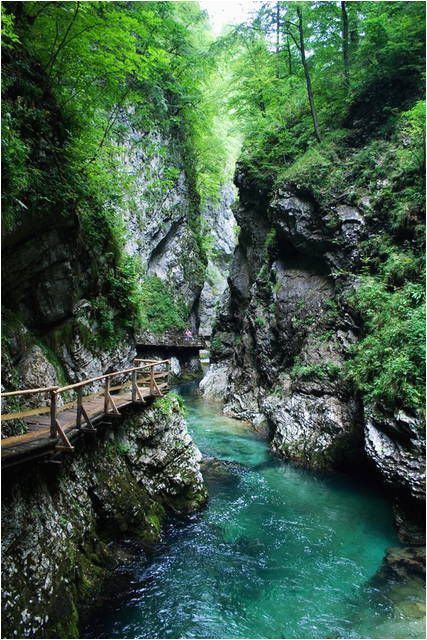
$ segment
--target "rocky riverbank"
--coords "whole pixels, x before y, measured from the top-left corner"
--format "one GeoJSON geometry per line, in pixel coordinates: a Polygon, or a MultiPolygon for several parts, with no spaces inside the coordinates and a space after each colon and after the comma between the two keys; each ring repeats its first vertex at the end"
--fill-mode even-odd
{"type": "Polygon", "coordinates": [[[2,566],[3,606],[2,625],[4,637],[79,638],[80,612],[102,588],[103,582],[115,564],[116,550],[115,542],[125,538],[140,541],[143,546],[158,540],[167,513],[187,513],[202,507],[207,495],[199,467],[201,455],[189,435],[180,404],[175,396],[169,394],[139,413],[128,413],[121,423],[108,426],[93,440],[86,436],[76,444],[76,451],[60,465],[40,464],[12,470],[3,479],[2,518],[2,566]]]}
{"type": "Polygon", "coordinates": [[[284,458],[302,466],[316,470],[335,468],[376,475],[394,494],[396,507],[396,520],[403,542],[419,543],[423,535],[422,515],[425,508],[425,444],[421,417],[403,409],[394,411],[365,402],[346,374],[345,364],[361,331],[348,304],[348,295],[358,287],[357,273],[361,265],[363,241],[370,232],[369,197],[361,196],[357,206],[343,203],[335,206],[322,206],[311,193],[289,182],[276,189],[256,183],[244,170],[238,170],[235,176],[240,198],[234,214],[241,230],[226,289],[217,318],[212,340],[211,367],[201,384],[202,394],[223,399],[225,414],[250,421],[256,428],[268,431],[272,448],[284,458]]]}

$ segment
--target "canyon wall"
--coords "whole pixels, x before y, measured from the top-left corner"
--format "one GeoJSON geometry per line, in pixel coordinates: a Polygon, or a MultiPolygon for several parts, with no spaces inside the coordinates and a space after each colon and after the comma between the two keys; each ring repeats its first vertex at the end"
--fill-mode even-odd
{"type": "Polygon", "coordinates": [[[127,413],[121,423],[99,427],[95,439],[85,436],[75,443],[76,449],[73,455],[64,458],[61,464],[29,464],[17,474],[15,468],[3,474],[2,517],[2,628],[4,637],[43,637],[78,638],[81,614],[101,589],[104,581],[119,560],[120,546],[124,539],[140,544],[140,554],[144,556],[144,547],[159,539],[163,520],[169,513],[184,514],[198,509],[207,497],[199,466],[201,455],[191,439],[177,399],[166,395],[141,412],[127,413]]]}
{"type": "Polygon", "coordinates": [[[395,501],[396,517],[402,540],[416,542],[422,539],[424,501],[425,445],[421,416],[402,407],[393,411],[379,403],[367,404],[347,376],[345,364],[361,331],[348,303],[349,295],[358,287],[363,241],[370,234],[369,197],[362,196],[357,205],[343,201],[335,206],[323,206],[310,192],[292,183],[285,183],[273,190],[254,181],[241,167],[235,174],[240,199],[235,214],[241,230],[228,281],[214,329],[212,341],[211,366],[200,386],[203,394],[224,400],[224,412],[228,415],[250,421],[255,427],[269,434],[273,450],[286,459],[308,468],[319,470],[335,468],[369,476],[373,473],[391,490],[395,501]]]}
{"type": "MultiPolygon", "coordinates": [[[[39,204],[31,213],[27,212],[13,228],[3,227],[3,389],[39,387],[73,382],[109,371],[130,366],[137,353],[138,320],[133,305],[140,306],[144,313],[143,328],[154,344],[165,327],[183,333],[185,325],[196,335],[200,325],[204,336],[210,333],[215,306],[226,284],[225,273],[230,260],[234,241],[231,205],[234,191],[230,185],[224,187],[217,202],[201,207],[179,132],[143,131],[135,124],[136,115],[126,111],[121,116],[120,136],[116,139],[118,171],[125,187],[123,199],[114,205],[110,215],[101,211],[97,217],[87,217],[85,200],[74,202],[69,210],[58,210],[56,206],[39,204]],[[124,245],[118,258],[114,257],[115,246],[109,246],[109,234],[113,237],[118,225],[124,245]],[[132,305],[126,298],[130,277],[141,285],[141,291],[134,290],[132,305]],[[202,233],[209,234],[209,252],[202,244],[202,233]]],[[[45,110],[52,115],[48,140],[38,141],[33,162],[46,170],[50,145],[56,144],[52,108],[49,104],[45,110]]],[[[198,363],[177,362],[177,372],[199,373],[198,363]]]]}

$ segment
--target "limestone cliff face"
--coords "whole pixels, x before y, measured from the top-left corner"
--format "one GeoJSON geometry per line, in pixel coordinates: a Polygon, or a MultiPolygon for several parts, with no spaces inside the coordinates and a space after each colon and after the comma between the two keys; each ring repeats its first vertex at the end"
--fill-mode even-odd
{"type": "Polygon", "coordinates": [[[195,225],[200,209],[197,197],[188,175],[188,166],[182,142],[171,134],[158,132],[144,133],[133,124],[130,115],[123,115],[124,134],[121,140],[120,164],[131,186],[120,208],[126,227],[127,244],[126,249],[129,254],[138,257],[143,273],[149,276],[156,276],[167,283],[177,298],[185,304],[190,313],[190,321],[195,329],[197,324],[196,309],[204,281],[206,263],[195,238],[195,225]]]}
{"type": "MultiPolygon", "coordinates": [[[[98,298],[110,284],[100,280],[99,265],[108,262],[108,256],[95,255],[82,229],[79,203],[75,203],[75,208],[63,215],[41,207],[37,214],[3,237],[3,316],[6,353],[3,381],[4,388],[34,387],[72,382],[113,370],[130,366],[136,354],[135,337],[130,330],[113,347],[105,342],[96,315],[98,298]]],[[[199,326],[209,333],[215,304],[225,286],[225,273],[231,257],[233,242],[233,216],[230,209],[233,193],[230,187],[224,189],[218,205],[205,208],[207,212],[201,212],[184,149],[178,133],[142,132],[135,123],[134,113],[123,113],[121,121],[118,158],[126,195],[115,210],[124,222],[127,254],[137,259],[143,277],[157,276],[165,283],[178,301],[187,308],[189,325],[196,334],[199,326]],[[205,215],[213,241],[214,256],[208,265],[200,245],[199,214],[205,215]]],[[[106,221],[101,218],[98,224],[105,225],[106,221]]]]}
{"type": "Polygon", "coordinates": [[[121,368],[130,365],[136,353],[131,335],[113,347],[101,347],[97,338],[99,328],[93,318],[93,302],[96,298],[98,287],[96,265],[83,241],[78,216],[51,218],[42,214],[40,218],[4,238],[2,263],[3,269],[2,281],[3,295],[3,386],[7,389],[55,385],[97,375],[112,367],[121,368]]]}
{"type": "Polygon", "coordinates": [[[256,427],[268,430],[273,449],[286,458],[309,468],[318,469],[355,466],[375,467],[396,497],[405,495],[408,502],[425,500],[424,482],[424,444],[419,418],[405,414],[387,415],[380,408],[364,407],[361,399],[345,378],[342,369],[350,347],[357,339],[358,329],[346,305],[346,293],[357,285],[357,271],[360,265],[359,244],[367,232],[363,201],[357,208],[343,203],[325,212],[309,193],[301,192],[295,185],[286,184],[273,193],[248,180],[246,176],[238,171],[235,179],[239,189],[239,203],[235,215],[241,230],[226,290],[217,318],[212,341],[211,368],[201,384],[202,393],[222,397],[226,414],[251,421],[256,427]]]}
{"type": "Polygon", "coordinates": [[[93,440],[87,437],[76,443],[76,452],[60,465],[35,465],[3,477],[2,522],[2,567],[3,605],[2,624],[4,637],[79,637],[79,617],[81,605],[86,604],[102,585],[103,579],[115,563],[114,541],[126,538],[140,541],[143,545],[159,538],[162,521],[168,512],[187,513],[199,508],[207,497],[199,467],[201,455],[189,435],[177,401],[168,396],[138,414],[128,414],[122,424],[108,427],[93,440]]]}
{"type": "Polygon", "coordinates": [[[231,184],[227,184],[222,187],[218,203],[208,203],[202,210],[202,216],[205,229],[210,238],[211,248],[209,253],[205,279],[198,306],[198,328],[200,335],[206,338],[210,338],[218,304],[227,285],[227,278],[230,268],[235,246],[237,241],[236,232],[236,222],[232,208],[235,197],[235,190],[231,184]]]}

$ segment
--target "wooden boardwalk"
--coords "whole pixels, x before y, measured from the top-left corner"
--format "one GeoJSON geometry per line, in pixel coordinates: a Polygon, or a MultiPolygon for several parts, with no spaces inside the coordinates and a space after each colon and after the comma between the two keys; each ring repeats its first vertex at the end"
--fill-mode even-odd
{"type": "Polygon", "coordinates": [[[2,399],[14,397],[47,395],[51,398],[49,404],[2,415],[2,423],[12,420],[19,420],[26,430],[24,434],[2,438],[1,443],[2,469],[37,458],[58,459],[62,453],[70,453],[74,451],[73,441],[83,434],[96,434],[98,425],[121,417],[120,409],[130,406],[144,406],[149,399],[161,396],[168,390],[169,360],[157,361],[136,360],[137,366],[107,374],[62,387],[51,387],[2,393],[2,399]],[[84,388],[102,384],[102,388],[84,396],[84,388]],[[68,402],[59,403],[59,398],[66,394],[76,396],[68,402]],[[111,383],[114,378],[120,378],[120,383],[112,387],[111,383]]]}
{"type": "Polygon", "coordinates": [[[154,335],[149,332],[142,332],[135,336],[137,348],[143,347],[156,349],[160,347],[183,350],[188,349],[197,349],[197,350],[206,348],[206,341],[199,335],[187,335],[183,332],[166,332],[161,335],[154,335]]]}

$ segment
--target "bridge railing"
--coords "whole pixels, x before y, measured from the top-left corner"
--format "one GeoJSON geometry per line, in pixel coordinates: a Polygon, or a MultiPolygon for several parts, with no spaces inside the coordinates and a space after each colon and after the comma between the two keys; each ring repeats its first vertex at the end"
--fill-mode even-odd
{"type": "Polygon", "coordinates": [[[104,395],[104,409],[103,413],[109,416],[120,415],[112,394],[121,391],[126,388],[131,388],[131,402],[145,402],[141,384],[148,385],[150,395],[162,395],[160,388],[163,380],[167,385],[170,368],[170,360],[147,360],[136,359],[137,366],[104,374],[75,383],[60,387],[55,386],[0,393],[1,398],[7,398],[40,394],[44,393],[49,395],[49,405],[2,414],[2,422],[50,413],[50,435],[55,438],[59,436],[63,442],[66,449],[73,449],[58,418],[58,409],[63,410],[76,408],[76,427],[83,430],[95,431],[94,427],[83,403],[90,398],[104,395]],[[92,385],[103,382],[103,388],[89,394],[84,394],[84,388],[92,385]],[[75,400],[60,404],[59,400],[61,394],[75,394],[75,400]],[[113,378],[121,378],[120,383],[112,387],[111,382],[113,378]],[[87,425],[82,427],[82,417],[87,425]],[[160,366],[160,371],[155,370],[160,366]]]}
{"type": "MultiPolygon", "coordinates": [[[[6,413],[2,413],[1,418],[2,423],[8,421],[21,419],[41,414],[48,413],[50,409],[50,404],[46,406],[29,407],[21,409],[17,411],[9,411],[6,413]]],[[[59,388],[58,386],[50,386],[48,387],[44,387],[5,392],[1,392],[0,396],[2,400],[11,398],[16,399],[23,396],[38,396],[42,394],[45,394],[47,400],[51,392],[59,388]]]]}

